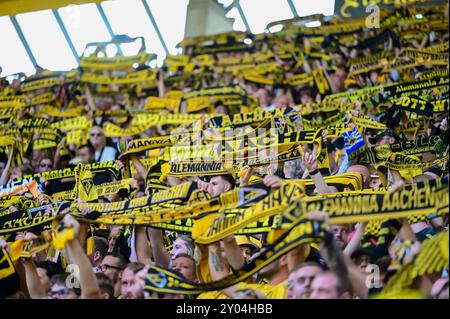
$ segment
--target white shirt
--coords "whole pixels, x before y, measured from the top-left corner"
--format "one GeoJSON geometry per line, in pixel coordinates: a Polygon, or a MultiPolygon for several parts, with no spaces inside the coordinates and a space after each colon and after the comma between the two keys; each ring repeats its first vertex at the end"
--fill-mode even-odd
{"type": "Polygon", "coordinates": [[[105,146],[102,152],[98,151],[95,152],[95,161],[98,162],[102,162],[111,161],[115,160],[116,154],[116,149],[110,146],[105,146]]]}

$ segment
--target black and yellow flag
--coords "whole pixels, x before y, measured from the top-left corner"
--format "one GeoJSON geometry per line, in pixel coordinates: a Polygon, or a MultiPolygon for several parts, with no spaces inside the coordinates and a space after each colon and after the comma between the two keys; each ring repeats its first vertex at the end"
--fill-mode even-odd
{"type": "Polygon", "coordinates": [[[75,176],[76,184],[72,195],[74,200],[77,198],[85,202],[94,201],[98,199],[98,194],[95,185],[94,185],[92,172],[83,164],[80,163],[76,166],[75,171],[75,176]]]}
{"type": "Polygon", "coordinates": [[[8,253],[5,249],[1,249],[0,252],[0,299],[4,299],[20,290],[19,277],[17,273],[11,258],[8,253]]]}
{"type": "Polygon", "coordinates": [[[184,278],[174,271],[153,265],[149,266],[145,281],[144,290],[149,293],[156,292],[174,294],[198,294],[205,291],[217,291],[241,282],[245,280],[299,245],[309,243],[321,241],[325,233],[321,222],[308,220],[293,204],[283,215],[285,219],[285,225],[274,231],[269,238],[267,247],[260,255],[247,264],[241,269],[220,280],[212,282],[200,283],[188,282],[184,278]],[[301,216],[297,216],[299,212],[301,216]]]}

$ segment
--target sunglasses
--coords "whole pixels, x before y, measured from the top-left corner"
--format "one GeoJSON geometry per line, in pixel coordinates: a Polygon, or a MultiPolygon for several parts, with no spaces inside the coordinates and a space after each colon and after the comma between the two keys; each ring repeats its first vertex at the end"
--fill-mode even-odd
{"type": "Polygon", "coordinates": [[[52,167],[53,165],[52,164],[40,163],[40,167],[44,168],[45,167],[52,167]]]}
{"type": "Polygon", "coordinates": [[[90,133],[90,135],[91,137],[98,136],[100,137],[104,135],[101,133],[90,133]]]}

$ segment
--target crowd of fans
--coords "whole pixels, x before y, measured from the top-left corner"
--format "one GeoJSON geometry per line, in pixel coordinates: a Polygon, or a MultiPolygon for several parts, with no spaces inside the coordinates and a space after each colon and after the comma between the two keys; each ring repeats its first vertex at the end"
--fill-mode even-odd
{"type": "MultiPolygon", "coordinates": [[[[59,142],[49,148],[33,148],[33,141],[43,138],[38,131],[28,141],[20,131],[11,135],[16,143],[0,144],[0,184],[3,188],[30,175],[74,167],[78,164],[114,161],[123,174],[127,164],[122,156],[132,140],[169,135],[178,125],[156,123],[131,136],[109,137],[104,126],[110,123],[129,129],[136,109],[141,109],[150,96],[164,98],[176,91],[184,93],[211,87],[237,85],[249,97],[245,106],[227,105],[226,101],[216,100],[209,105],[191,112],[182,99],[178,113],[202,114],[205,122],[211,117],[232,115],[246,111],[288,109],[299,115],[294,124],[295,130],[305,130],[304,119],[318,121],[316,106],[335,95],[389,84],[414,82],[433,72],[441,72],[448,78],[448,64],[417,63],[384,72],[383,64],[403,58],[408,49],[422,51],[442,45],[448,58],[448,5],[439,7],[400,8],[386,16],[386,20],[414,19],[419,11],[427,28],[417,29],[397,26],[383,29],[362,28],[356,31],[336,33],[325,31],[316,36],[288,33],[283,37],[276,34],[248,35],[251,50],[213,53],[208,56],[215,62],[207,67],[198,62],[195,49],[201,46],[200,41],[185,44],[184,55],[192,58],[195,68],[179,67],[173,69],[169,63],[154,70],[156,77],[151,86],[88,83],[77,77],[71,81],[63,74],[64,81],[52,87],[25,93],[32,98],[51,91],[56,97],[53,105],[64,111],[82,106],[82,114],[92,123],[82,134],[83,141],[78,143],[59,142]],[[228,58],[235,59],[269,51],[273,53],[271,60],[278,72],[259,74],[271,83],[238,73],[219,71],[215,67],[228,58]],[[329,88],[324,90],[314,81],[297,84],[288,81],[301,74],[310,75],[320,69],[329,88]],[[350,62],[375,56],[381,67],[355,73],[359,66],[350,62]],[[447,28],[434,27],[433,22],[447,23],[447,28]],[[184,79],[175,81],[176,75],[184,79]]],[[[328,229],[330,236],[318,243],[302,244],[271,263],[244,281],[217,291],[206,291],[196,295],[153,292],[143,288],[149,264],[174,270],[189,282],[217,281],[243,268],[266,249],[267,234],[233,234],[209,245],[201,251],[191,234],[141,225],[92,225],[69,214],[64,215],[62,223],[75,234],[60,251],[51,246],[30,256],[13,259],[19,280],[15,286],[1,287],[2,298],[111,299],[229,298],[242,299],[343,299],[376,297],[397,273],[417,256],[426,242],[445,232],[448,238],[448,212],[441,214],[432,214],[416,220],[402,218],[382,221],[382,231],[368,233],[368,221],[351,224],[331,224],[328,229]],[[200,254],[207,254],[208,276],[200,265],[200,254]],[[70,265],[77,265],[78,275],[74,277],[70,265]],[[398,252],[401,248],[404,252],[400,259],[398,252]]],[[[308,196],[344,192],[324,178],[350,172],[362,175],[362,190],[383,188],[375,163],[360,162],[349,154],[348,142],[343,136],[329,137],[323,132],[322,145],[326,147],[328,165],[319,165],[317,149],[304,147],[300,158],[261,168],[248,168],[239,177],[235,174],[178,177],[166,176],[160,165],[149,165],[144,158],[151,157],[150,152],[134,153],[128,158],[132,164],[132,182],[129,191],[100,196],[96,201],[103,203],[125,201],[158,192],[152,186],[155,178],[163,189],[190,182],[207,199],[219,197],[258,178],[271,191],[277,190],[287,180],[312,180],[315,189],[308,196]]],[[[428,101],[447,99],[446,109],[429,115],[417,114],[408,110],[395,114],[392,99],[378,104],[361,94],[345,102],[349,110],[343,122],[362,137],[367,146],[389,145],[423,136],[440,136],[448,153],[448,81],[446,85],[426,90],[428,101]],[[417,118],[425,119],[425,128],[416,132],[401,132],[394,128],[417,118]],[[350,117],[364,116],[375,122],[386,125],[387,129],[379,130],[358,126],[350,117]]],[[[58,201],[51,197],[57,192],[74,190],[76,180],[69,178],[38,182],[43,193],[34,198],[25,192],[2,194],[0,217],[58,201]],[[15,197],[27,197],[29,201],[10,202],[15,197]]],[[[407,292],[399,291],[396,298],[448,298],[448,250],[447,267],[418,276],[407,292]]],[[[390,168],[386,192],[400,192],[410,184],[433,180],[448,182],[448,165],[396,171],[390,168]]],[[[1,116],[2,135],[21,120],[44,118],[54,124],[68,117],[42,113],[43,103],[14,108],[14,117],[1,116]]],[[[20,96],[23,82],[47,77],[51,72],[38,68],[36,74],[27,78],[20,74],[0,79],[0,106],[2,98],[20,96]]],[[[25,230],[0,233],[0,243],[5,252],[12,252],[15,242],[33,240],[48,230],[25,230]]],[[[429,151],[415,156],[422,162],[430,162],[445,156],[444,152],[429,151]]],[[[94,185],[98,186],[118,179],[106,172],[94,174],[94,185]]],[[[328,216],[321,212],[307,212],[311,220],[329,222],[328,216]]],[[[324,21],[318,29],[339,26],[347,21],[324,21]]],[[[237,41],[241,33],[230,33],[226,41],[237,41]]],[[[153,110],[158,114],[169,114],[174,110],[153,110]]],[[[149,69],[147,65],[140,65],[136,71],[149,69]]]]}

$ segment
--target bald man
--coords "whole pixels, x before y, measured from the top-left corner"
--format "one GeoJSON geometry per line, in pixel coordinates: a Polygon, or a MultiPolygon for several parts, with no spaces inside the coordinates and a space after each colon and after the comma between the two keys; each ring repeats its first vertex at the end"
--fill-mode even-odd
{"type": "Polygon", "coordinates": [[[369,188],[371,183],[371,178],[369,169],[365,166],[360,164],[353,164],[355,165],[351,165],[348,169],[347,172],[352,173],[358,173],[363,175],[363,184],[364,182],[363,188],[369,188]]]}

